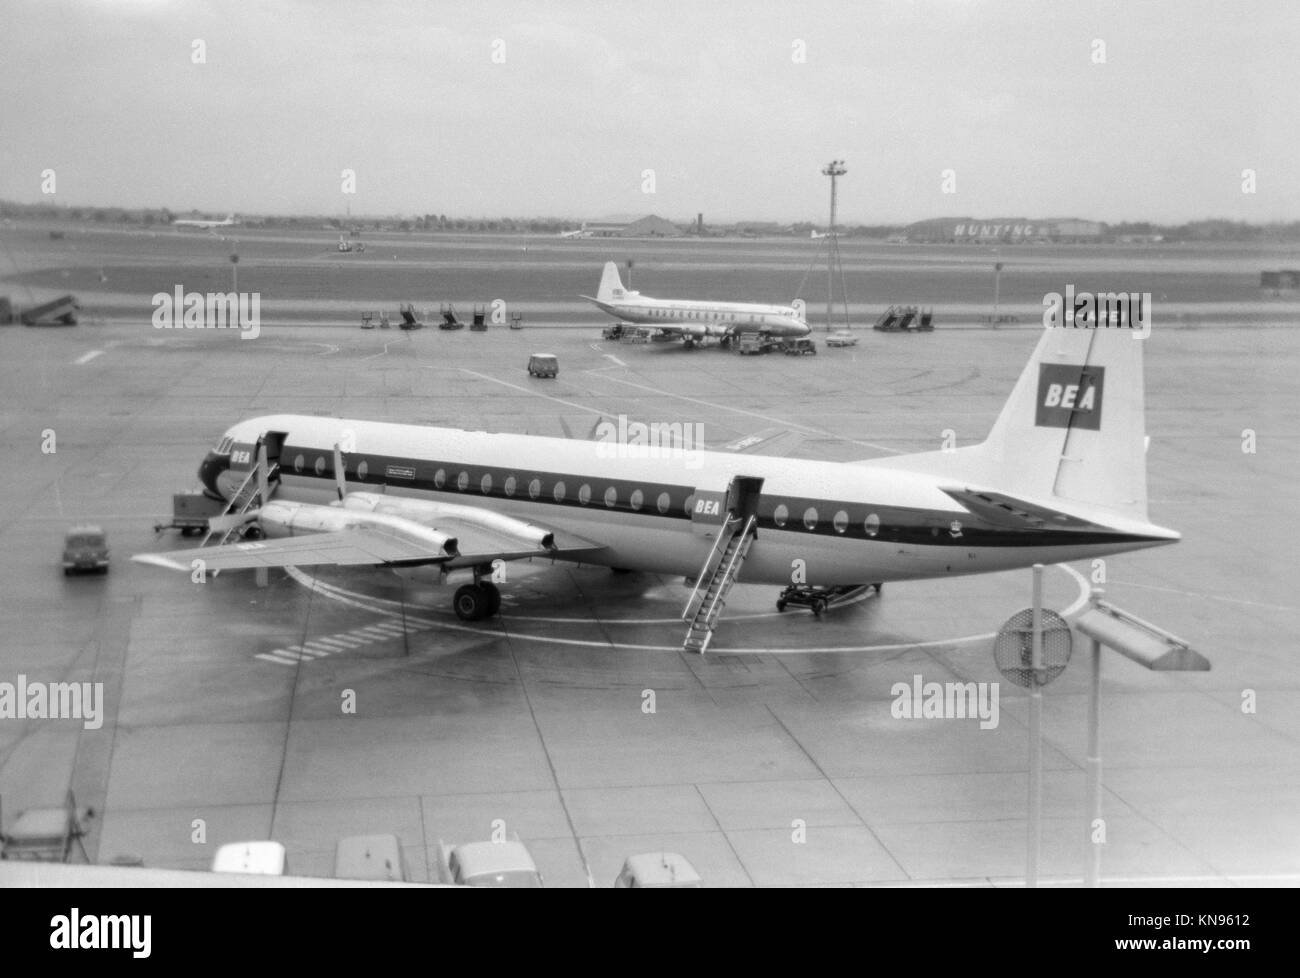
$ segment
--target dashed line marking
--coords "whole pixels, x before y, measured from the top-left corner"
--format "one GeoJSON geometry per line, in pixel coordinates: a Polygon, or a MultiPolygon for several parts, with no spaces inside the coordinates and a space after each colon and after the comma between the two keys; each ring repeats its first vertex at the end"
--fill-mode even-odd
{"type": "Polygon", "coordinates": [[[295,660],[283,657],[274,653],[259,653],[254,656],[256,658],[279,665],[286,665],[291,666],[296,664],[295,660]]]}
{"type": "Polygon", "coordinates": [[[408,617],[406,627],[396,618],[385,619],[373,624],[326,636],[314,637],[299,644],[294,644],[255,654],[254,658],[276,665],[292,667],[374,644],[391,641],[426,630],[435,623],[408,617]]]}
{"type": "Polygon", "coordinates": [[[103,354],[104,350],[91,350],[75,360],[74,363],[77,365],[83,365],[103,354]]]}

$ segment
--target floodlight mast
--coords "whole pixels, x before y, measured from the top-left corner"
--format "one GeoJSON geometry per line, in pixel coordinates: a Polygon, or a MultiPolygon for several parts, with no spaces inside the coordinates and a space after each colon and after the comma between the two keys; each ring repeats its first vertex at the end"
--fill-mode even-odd
{"type": "Polygon", "coordinates": [[[831,177],[830,216],[828,234],[828,260],[827,264],[828,276],[828,286],[826,320],[826,327],[829,332],[832,328],[833,290],[834,269],[839,260],[836,231],[837,189],[837,178],[847,173],[843,160],[834,160],[821,169],[822,174],[831,177]]]}

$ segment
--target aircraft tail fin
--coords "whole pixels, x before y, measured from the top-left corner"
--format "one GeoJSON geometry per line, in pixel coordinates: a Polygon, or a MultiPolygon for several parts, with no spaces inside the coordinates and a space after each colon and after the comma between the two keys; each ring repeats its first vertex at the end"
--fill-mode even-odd
{"type": "Polygon", "coordinates": [[[608,302],[620,299],[624,296],[625,290],[616,263],[610,261],[605,263],[602,276],[597,294],[597,299],[603,302],[608,302]]]}
{"type": "Polygon", "coordinates": [[[972,446],[893,459],[870,459],[859,464],[950,476],[1018,497],[1080,504],[1144,523],[1149,522],[1147,506],[1145,403],[1143,372],[1145,334],[1124,328],[1046,328],[985,441],[972,446]]]}
{"type": "Polygon", "coordinates": [[[998,479],[996,485],[1010,492],[1042,498],[1053,496],[1097,506],[1147,521],[1145,401],[1143,371],[1144,336],[1129,329],[1107,328],[1079,329],[1047,328],[985,442],[979,448],[998,479]]]}

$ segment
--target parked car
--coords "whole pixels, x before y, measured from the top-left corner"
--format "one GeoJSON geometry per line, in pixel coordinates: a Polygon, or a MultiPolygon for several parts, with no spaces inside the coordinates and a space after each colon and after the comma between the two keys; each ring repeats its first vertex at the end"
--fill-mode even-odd
{"type": "Polygon", "coordinates": [[[703,886],[702,879],[690,863],[681,854],[668,852],[656,852],[630,856],[626,859],[623,867],[614,884],[615,888],[699,888],[703,886]]]}
{"type": "Polygon", "coordinates": [[[512,841],[466,843],[455,847],[439,842],[439,878],[442,883],[493,888],[539,888],[543,886],[542,878],[530,854],[522,842],[512,841]]]}
{"type": "Polygon", "coordinates": [[[286,849],[281,843],[267,840],[229,843],[221,846],[213,856],[212,872],[220,872],[282,876],[287,873],[286,849]]]}
{"type": "Polygon", "coordinates": [[[543,378],[555,378],[558,374],[558,359],[552,354],[534,353],[530,358],[528,365],[528,373],[532,376],[543,378]]]}
{"type": "Polygon", "coordinates": [[[856,345],[858,341],[857,335],[848,330],[839,330],[829,334],[826,338],[826,345],[829,347],[844,347],[856,345]]]}
{"type": "Polygon", "coordinates": [[[398,837],[389,834],[362,836],[351,836],[340,839],[336,846],[334,877],[340,879],[402,881],[406,879],[405,865],[398,837]]]}
{"type": "Polygon", "coordinates": [[[104,531],[98,526],[86,524],[71,527],[66,534],[62,561],[65,575],[75,572],[88,571],[107,572],[109,564],[109,552],[104,531]]]}

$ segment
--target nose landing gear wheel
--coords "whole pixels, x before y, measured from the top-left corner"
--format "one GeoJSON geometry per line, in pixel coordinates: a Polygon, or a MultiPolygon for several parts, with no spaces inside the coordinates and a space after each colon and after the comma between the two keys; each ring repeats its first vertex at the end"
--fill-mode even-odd
{"type": "Polygon", "coordinates": [[[500,606],[501,597],[499,589],[489,581],[476,584],[466,584],[457,589],[453,598],[453,607],[459,619],[466,622],[478,621],[496,614],[500,606]]]}

